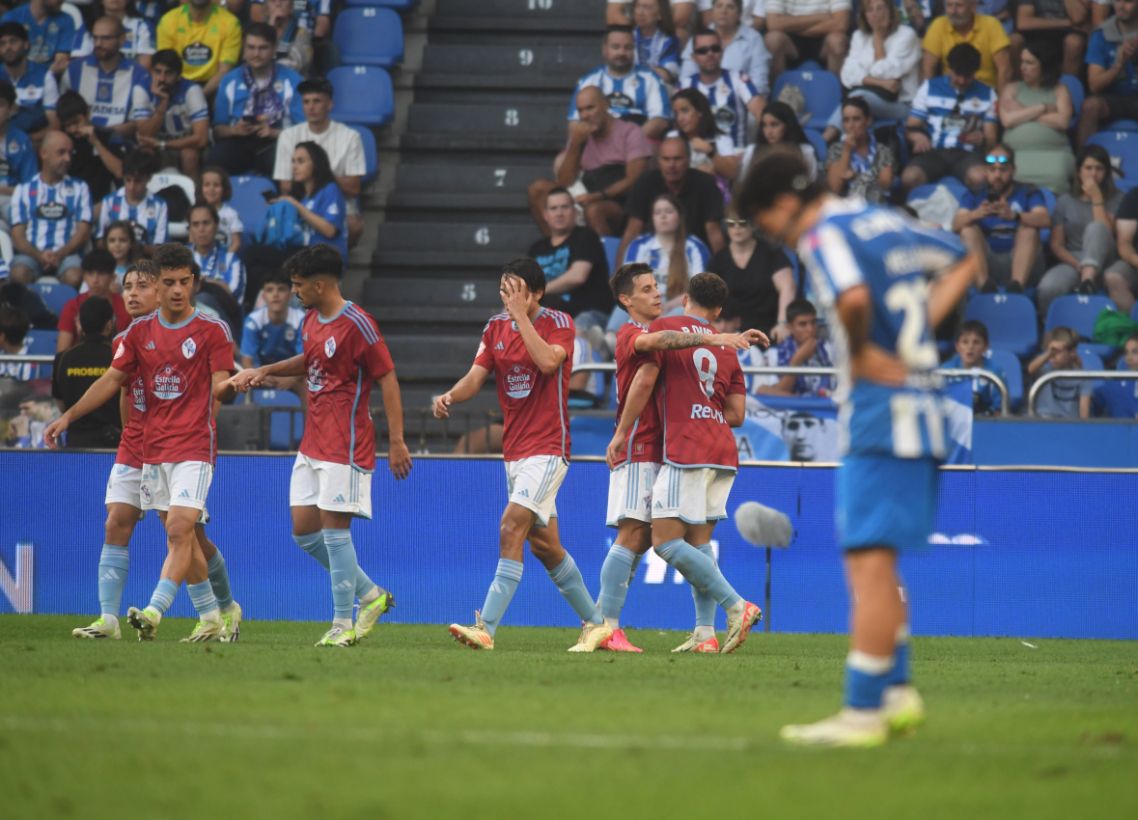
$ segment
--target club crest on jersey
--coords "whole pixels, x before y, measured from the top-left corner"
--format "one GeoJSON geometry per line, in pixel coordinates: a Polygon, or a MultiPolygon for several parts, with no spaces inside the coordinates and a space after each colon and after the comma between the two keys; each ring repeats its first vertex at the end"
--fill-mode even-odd
{"type": "Polygon", "coordinates": [[[536,377],[535,371],[520,365],[513,365],[505,374],[505,392],[510,398],[521,399],[528,397],[534,388],[536,377]]]}
{"type": "Polygon", "coordinates": [[[334,337],[330,337],[325,341],[324,350],[327,358],[332,358],[336,351],[336,343],[334,337]]]}
{"type": "Polygon", "coordinates": [[[191,359],[195,355],[197,348],[191,336],[183,341],[181,348],[183,356],[187,359],[191,359]]]}
{"type": "Polygon", "coordinates": [[[158,399],[169,400],[176,399],[183,395],[185,383],[182,374],[171,365],[166,364],[154,375],[153,393],[158,399]]]}

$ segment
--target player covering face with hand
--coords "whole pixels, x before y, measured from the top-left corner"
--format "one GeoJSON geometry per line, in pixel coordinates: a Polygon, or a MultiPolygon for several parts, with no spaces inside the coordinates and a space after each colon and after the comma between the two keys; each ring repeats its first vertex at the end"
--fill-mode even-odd
{"type": "Polygon", "coordinates": [[[505,311],[489,319],[471,369],[451,389],[433,400],[434,417],[447,418],[453,405],[473,398],[493,372],[504,419],[503,445],[509,501],[501,518],[498,568],[473,626],[452,624],[448,630],[457,641],[475,649],[494,649],[494,635],[522,578],[524,544],[528,539],[531,550],[584,624],[580,638],[570,652],[592,652],[613,633],[597,611],[573,557],[561,545],[557,523],[556,494],[567,472],[570,449],[567,401],[575,331],[573,320],[565,313],[540,306],[546,283],[541,267],[533,259],[521,258],[508,263],[502,270],[500,292],[505,311]]]}

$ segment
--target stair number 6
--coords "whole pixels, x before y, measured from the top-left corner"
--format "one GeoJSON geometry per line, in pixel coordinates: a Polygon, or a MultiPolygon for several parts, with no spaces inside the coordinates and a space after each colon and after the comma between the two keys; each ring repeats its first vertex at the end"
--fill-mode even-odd
{"type": "Polygon", "coordinates": [[[490,242],[490,232],[488,227],[480,227],[475,231],[474,238],[475,242],[480,245],[488,245],[490,242]]]}
{"type": "Polygon", "coordinates": [[[506,109],[505,116],[505,125],[511,127],[519,126],[519,114],[518,110],[514,108],[506,109]]]}

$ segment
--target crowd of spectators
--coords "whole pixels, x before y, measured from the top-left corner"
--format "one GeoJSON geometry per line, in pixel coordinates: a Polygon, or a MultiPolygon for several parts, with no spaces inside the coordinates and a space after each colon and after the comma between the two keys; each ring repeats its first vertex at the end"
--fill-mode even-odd
{"type": "MultiPolygon", "coordinates": [[[[549,179],[534,181],[528,196],[538,229],[548,235],[553,204],[562,235],[569,236],[567,201],[578,206],[573,246],[596,248],[595,238],[616,245],[615,262],[646,261],[656,271],[666,310],[677,310],[686,279],[708,269],[730,281],[733,303],[725,313],[771,334],[778,344],[762,364],[819,364],[828,361],[825,344],[805,340],[817,323],[791,249],[773,246],[730,212],[731,190],[760,146],[779,143],[794,145],[831,192],[904,207],[957,233],[981,261],[974,292],[1021,295],[1035,304],[1041,330],[1053,300],[1068,294],[1108,296],[1121,315],[1130,314],[1138,295],[1138,256],[1133,242],[1138,213],[1138,166],[1127,167],[1096,134],[1113,129],[1137,132],[1138,99],[1138,0],[796,0],[638,0],[608,3],[599,66],[580,78],[569,100],[567,140],[549,179]],[[953,205],[939,213],[921,210],[943,190],[953,205]]],[[[589,280],[578,270],[543,255],[551,305],[583,313],[580,324],[594,347],[606,347],[596,329],[602,301],[580,299],[589,280]]],[[[987,355],[987,328],[957,323],[941,330],[944,355],[972,368],[987,355]],[[980,360],[966,354],[985,340],[980,360]]],[[[1049,328],[1040,362],[1022,361],[1026,377],[1080,364],[1077,332],[1070,359],[1063,358],[1071,328],[1049,328]]],[[[758,392],[819,394],[826,386],[790,376],[756,381],[758,392]]],[[[977,412],[999,410],[985,389],[975,403],[977,412]]],[[[607,320],[608,341],[624,317],[616,307],[607,320]]],[[[1079,416],[1080,402],[1059,402],[1064,413],[1079,416]]]]}

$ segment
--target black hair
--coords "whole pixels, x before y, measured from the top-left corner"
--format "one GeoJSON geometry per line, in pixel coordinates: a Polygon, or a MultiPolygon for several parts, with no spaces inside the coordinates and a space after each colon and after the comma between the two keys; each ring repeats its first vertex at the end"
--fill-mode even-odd
{"type": "Polygon", "coordinates": [[[162,65],[179,75],[182,73],[183,65],[181,58],[174,49],[162,49],[155,52],[151,58],[151,65],[162,65]]]}
{"type": "Polygon", "coordinates": [[[676,100],[681,99],[685,100],[696,110],[700,118],[696,136],[708,140],[714,140],[722,133],[719,128],[707,97],[697,89],[691,88],[687,88],[677,91],[672,97],[673,109],[676,100]]]}
{"type": "Polygon", "coordinates": [[[603,39],[606,43],[611,34],[616,33],[624,33],[633,36],[633,28],[631,25],[623,24],[617,24],[613,25],[609,25],[606,27],[603,39]]]}
{"type": "Polygon", "coordinates": [[[960,77],[974,77],[981,65],[981,54],[975,47],[968,43],[959,43],[950,50],[946,58],[946,64],[951,71],[960,77]]]}
{"type": "Polygon", "coordinates": [[[30,321],[26,313],[10,304],[0,304],[0,335],[7,339],[9,344],[14,345],[22,344],[30,327],[30,321]]]}
{"type": "Polygon", "coordinates": [[[1028,38],[1023,49],[1030,52],[1040,63],[1040,87],[1047,89],[1054,88],[1060,81],[1062,70],[1062,53],[1057,44],[1047,38],[1041,37],[1028,38]]]}
{"type": "Polygon", "coordinates": [[[109,300],[99,296],[90,296],[80,307],[78,317],[81,331],[83,336],[96,338],[104,335],[104,330],[109,322],[115,318],[114,310],[109,300]]]}
{"type": "Polygon", "coordinates": [[[82,271],[104,274],[114,275],[116,267],[116,263],[111,253],[103,248],[96,248],[83,255],[81,262],[81,267],[82,271]]]}
{"type": "Polygon", "coordinates": [[[728,288],[726,283],[719,275],[709,272],[705,272],[696,275],[689,281],[687,294],[690,300],[702,307],[709,310],[720,309],[726,304],[728,297],[728,288]]]}
{"type": "Polygon", "coordinates": [[[872,112],[869,103],[861,96],[852,95],[846,97],[841,104],[842,108],[849,106],[857,108],[867,119],[872,120],[872,112]]]}
{"type": "Polygon", "coordinates": [[[148,259],[138,259],[131,263],[127,268],[123,276],[124,284],[127,276],[134,274],[145,277],[153,281],[157,279],[158,273],[158,268],[152,260],[148,259]]]}
{"type": "Polygon", "coordinates": [[[655,276],[654,270],[649,264],[639,262],[625,264],[619,267],[610,279],[610,288],[618,304],[620,295],[631,295],[634,289],[634,282],[637,277],[647,274],[655,276]]]}
{"type": "Polygon", "coordinates": [[[342,279],[343,273],[343,260],[338,250],[325,243],[317,243],[300,250],[287,259],[282,267],[282,271],[287,278],[297,277],[305,279],[322,275],[331,276],[338,280],[342,279]]]}
{"type": "Polygon", "coordinates": [[[191,206],[188,216],[191,221],[192,219],[192,213],[196,210],[203,209],[208,211],[216,227],[220,222],[219,215],[216,209],[211,204],[200,201],[191,206]]]}
{"type": "Polygon", "coordinates": [[[0,81],[0,98],[6,101],[10,106],[14,106],[17,98],[14,86],[9,81],[0,81]]]}
{"type": "Polygon", "coordinates": [[[61,125],[65,125],[77,117],[88,115],[90,110],[88,104],[80,94],[72,89],[60,94],[56,107],[56,114],[61,125]]]}
{"type": "Polygon", "coordinates": [[[555,186],[548,191],[544,199],[544,204],[547,205],[550,198],[554,195],[567,195],[572,199],[573,195],[566,187],[560,186],[555,186]]]}
{"type": "Polygon", "coordinates": [[[987,347],[989,343],[989,333],[985,324],[978,320],[965,320],[959,327],[955,335],[955,340],[959,340],[964,335],[970,333],[981,337],[987,347]]]}
{"type": "Polygon", "coordinates": [[[327,153],[317,142],[309,140],[298,143],[295,149],[304,149],[308,154],[313,164],[313,194],[322,190],[328,185],[336,182],[327,153]]]}
{"type": "MultiPolygon", "coordinates": [[[[231,180],[229,174],[224,167],[217,165],[208,165],[200,171],[203,178],[206,173],[212,173],[218,175],[222,184],[222,203],[226,202],[232,198],[233,193],[231,180]]],[[[200,177],[197,189],[197,196],[198,200],[203,200],[201,193],[201,184],[200,177]]]]}
{"type": "Polygon", "coordinates": [[[1087,159],[1093,159],[1105,168],[1105,175],[1103,183],[1100,188],[1104,198],[1110,197],[1116,189],[1113,178],[1114,170],[1110,155],[1104,147],[1096,144],[1087,144],[1076,154],[1075,170],[1072,183],[1072,193],[1078,196],[1082,195],[1082,185],[1078,171],[1087,159]]]}
{"type": "Polygon", "coordinates": [[[765,146],[758,150],[740,182],[736,187],[733,199],[734,205],[740,216],[752,222],[757,213],[770,209],[778,197],[788,194],[798,197],[804,204],[814,201],[826,192],[824,184],[811,178],[811,171],[797,145],[782,145],[765,146]]]}
{"type": "MultiPolygon", "coordinates": [[[[809,142],[793,109],[785,102],[776,100],[767,103],[762,112],[763,116],[769,115],[782,122],[785,127],[784,138],[784,143],[791,143],[797,146],[809,142]]],[[[756,139],[756,146],[772,144],[767,142],[761,126],[756,139]]]]}
{"type": "Polygon", "coordinates": [[[500,272],[502,276],[509,275],[516,276],[524,282],[531,293],[542,294],[546,288],[546,281],[544,271],[534,259],[526,257],[520,257],[510,261],[503,266],[500,272]]]}
{"type": "Polygon", "coordinates": [[[29,42],[29,37],[28,30],[20,23],[13,21],[0,23],[0,37],[9,36],[15,37],[26,43],[29,42]]]}
{"type": "Polygon", "coordinates": [[[157,172],[157,156],[148,150],[136,149],[126,155],[123,161],[122,176],[141,177],[150,178],[157,172]]]}
{"type": "Polygon", "coordinates": [[[334,89],[332,83],[324,78],[304,79],[297,87],[297,93],[302,97],[307,94],[322,94],[327,96],[331,99],[334,98],[334,89]]]}
{"type": "Polygon", "coordinates": [[[264,40],[269,43],[275,48],[278,38],[276,30],[273,26],[265,22],[259,23],[251,23],[246,26],[244,33],[244,40],[253,37],[264,40]]]}
{"type": "Polygon", "coordinates": [[[712,28],[704,26],[699,26],[693,34],[691,40],[694,49],[694,43],[696,38],[706,36],[714,37],[720,41],[722,38],[718,31],[712,28]]]}
{"type": "Polygon", "coordinates": [[[998,142],[989,149],[987,153],[990,154],[992,151],[999,150],[1006,154],[1009,160],[1008,164],[1015,167],[1016,161],[1016,157],[1014,149],[1010,147],[1007,143],[1002,142],[998,142]]]}
{"type": "Polygon", "coordinates": [[[190,270],[196,281],[200,276],[200,269],[194,260],[193,254],[189,247],[181,244],[168,242],[158,246],[153,255],[153,260],[160,273],[165,270],[190,270]]]}
{"type": "Polygon", "coordinates": [[[265,278],[262,283],[262,288],[270,284],[281,285],[291,289],[291,283],[287,275],[281,270],[272,270],[265,278]]]}
{"type": "Polygon", "coordinates": [[[786,311],[786,320],[788,324],[792,322],[799,317],[804,315],[813,316],[817,316],[817,310],[814,304],[810,300],[803,298],[796,298],[788,304],[786,311]]]}

